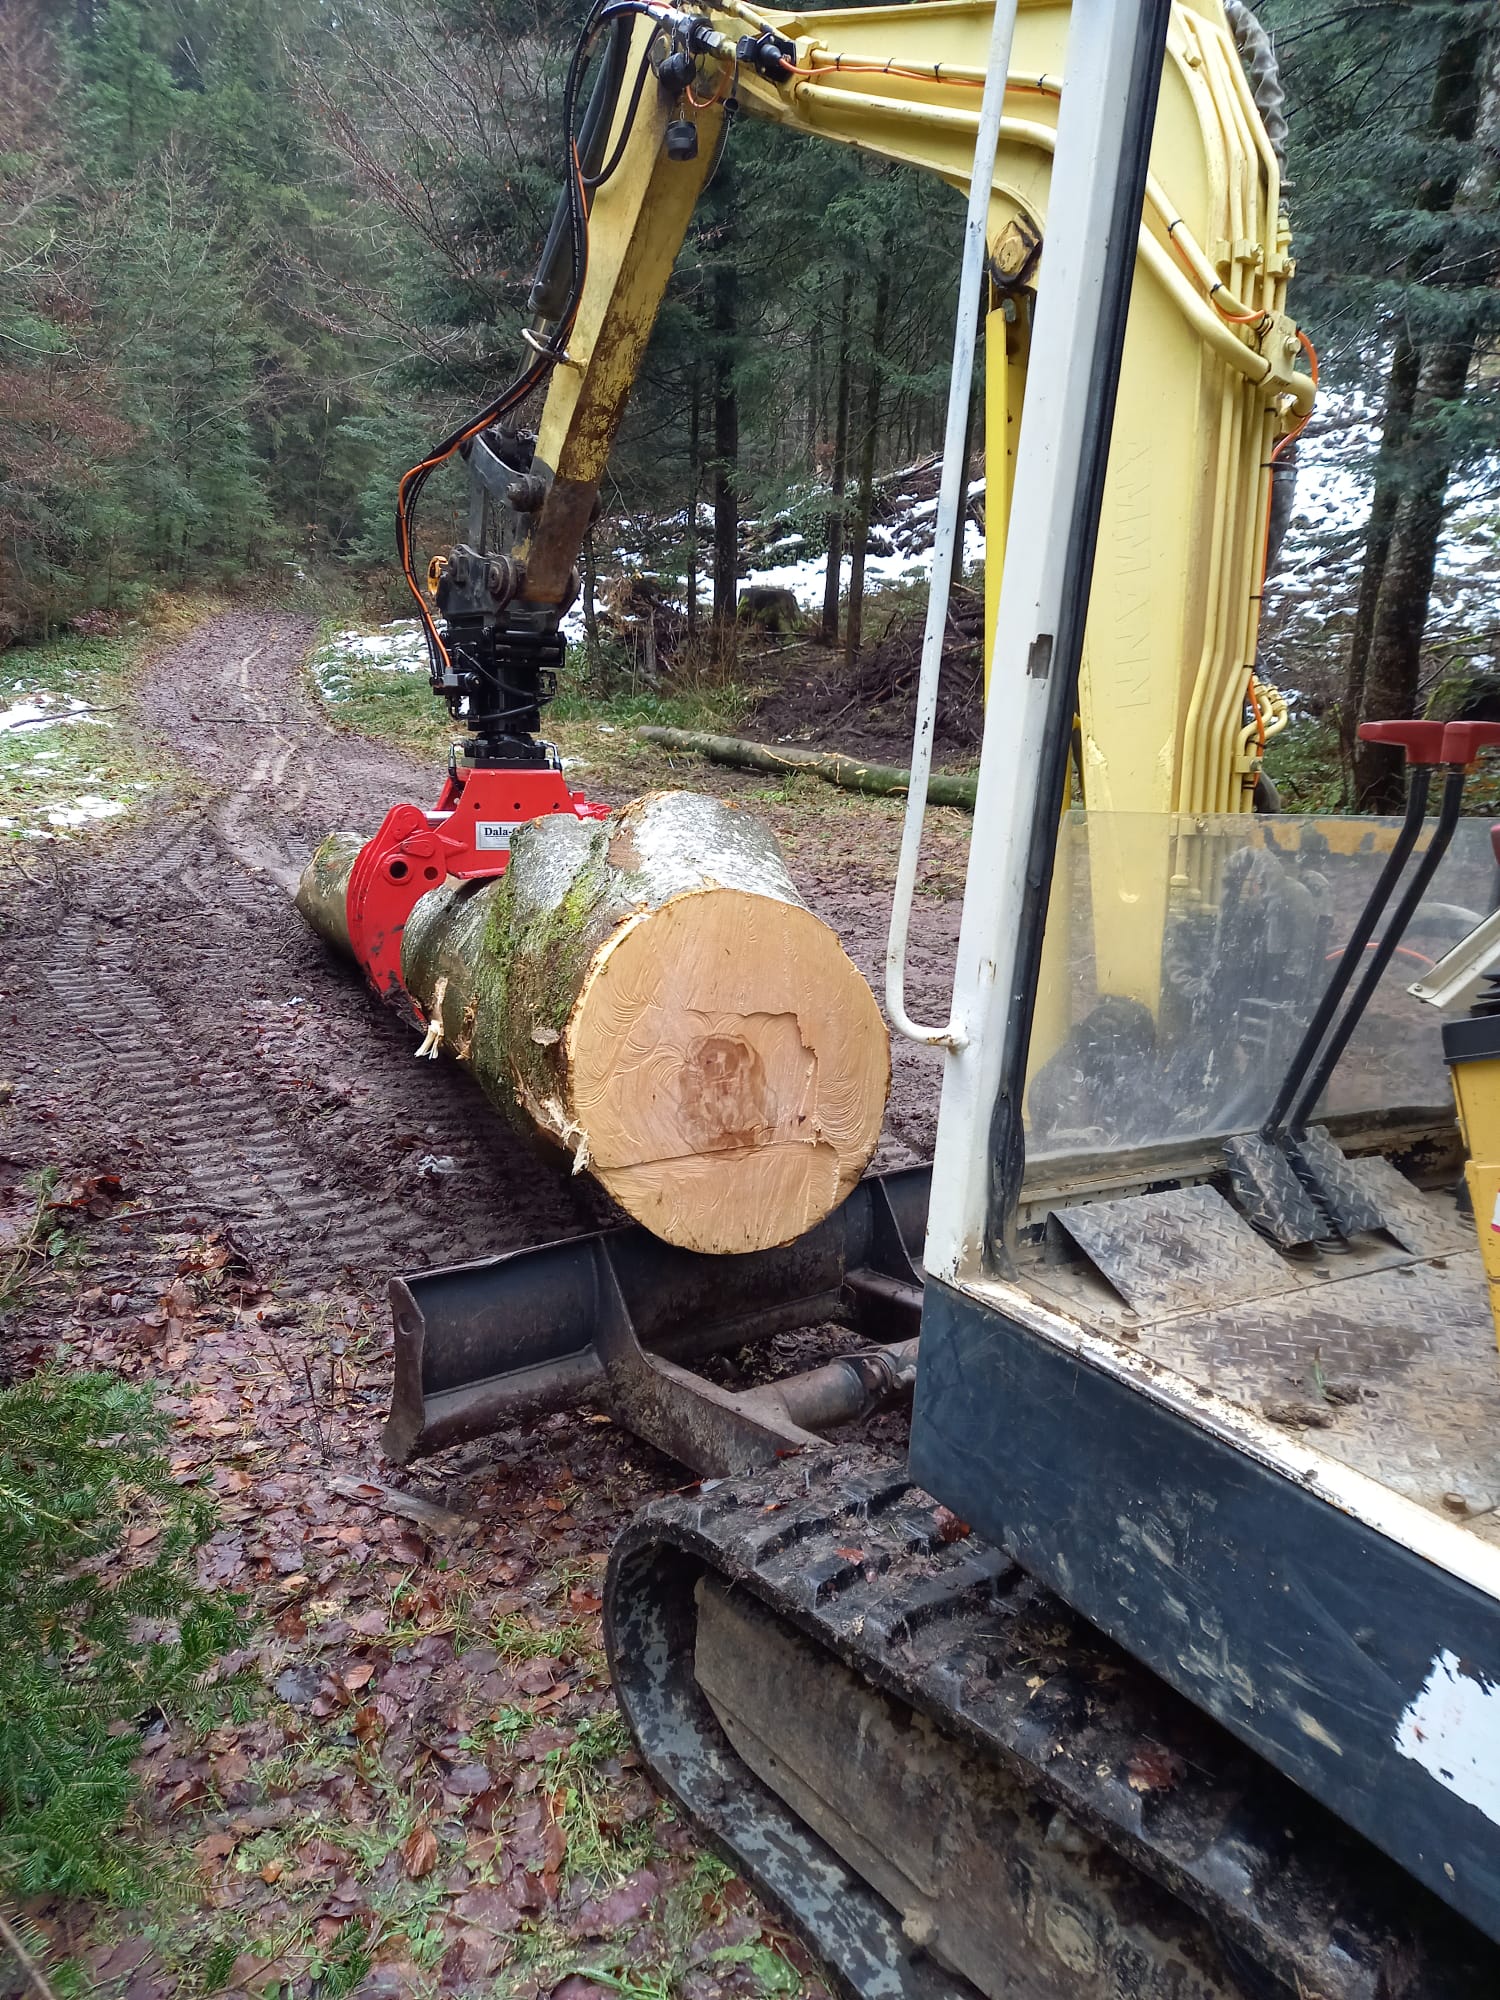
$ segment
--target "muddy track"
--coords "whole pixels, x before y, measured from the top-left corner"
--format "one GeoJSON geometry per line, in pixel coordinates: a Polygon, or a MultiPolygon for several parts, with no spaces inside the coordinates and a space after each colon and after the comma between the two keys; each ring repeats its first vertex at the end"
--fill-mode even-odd
{"type": "Polygon", "coordinates": [[[334,1281],[342,1269],[369,1288],[396,1269],[472,1257],[596,1225],[607,1213],[590,1186],[556,1177],[537,1161],[450,1063],[414,1063],[415,1033],[307,933],[289,895],[311,847],[334,826],[372,831],[389,804],[432,793],[436,774],[390,751],[331,729],[301,683],[311,622],[284,615],[235,613],[216,618],[154,662],[141,689],[140,729],[187,775],[132,830],[65,859],[52,885],[28,894],[10,920],[9,998],[20,1018],[55,1020],[58,1034],[24,1090],[49,1090],[47,1118],[87,1128],[93,1158],[121,1157],[160,1198],[224,1218],[270,1267],[301,1283],[334,1281]]]}

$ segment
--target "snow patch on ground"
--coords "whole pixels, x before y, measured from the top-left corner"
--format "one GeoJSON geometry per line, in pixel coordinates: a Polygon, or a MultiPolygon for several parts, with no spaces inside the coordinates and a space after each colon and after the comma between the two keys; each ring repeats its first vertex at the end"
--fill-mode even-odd
{"type": "MultiPolygon", "coordinates": [[[[871,529],[872,551],[866,555],[866,587],[891,586],[925,581],[930,575],[932,559],[931,529],[921,534],[922,504],[908,514],[871,529]]],[[[827,553],[752,569],[741,578],[741,588],[764,586],[789,589],[804,612],[822,608],[827,572],[827,553]]],[[[965,519],[963,567],[965,574],[984,562],[984,536],[975,520],[965,519]]],[[[700,601],[708,603],[710,594],[706,589],[700,593],[700,601]]],[[[934,507],[925,509],[930,518],[934,507]]]]}
{"type": "Polygon", "coordinates": [[[128,808],[124,802],[90,794],[81,796],[71,805],[55,804],[44,808],[48,824],[55,828],[78,828],[90,823],[109,819],[125,813],[128,808]]]}
{"type": "Polygon", "coordinates": [[[88,703],[72,696],[24,691],[24,684],[16,682],[11,691],[22,697],[0,712],[0,734],[30,727],[44,727],[52,724],[86,720],[108,726],[103,719],[94,715],[88,703]]]}
{"type": "Polygon", "coordinates": [[[421,622],[415,618],[390,621],[372,632],[352,628],[336,632],[318,649],[311,662],[314,678],[323,698],[331,703],[344,703],[354,698],[353,675],[366,671],[428,674],[428,656],[421,622]]]}

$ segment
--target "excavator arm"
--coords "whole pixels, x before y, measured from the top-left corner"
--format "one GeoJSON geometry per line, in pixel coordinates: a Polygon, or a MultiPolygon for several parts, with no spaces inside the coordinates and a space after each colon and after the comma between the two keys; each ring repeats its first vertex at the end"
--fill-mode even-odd
{"type": "MultiPolygon", "coordinates": [[[[1305,421],[1314,391],[1284,299],[1291,267],[1278,164],[1219,0],[1173,5],[1089,617],[1081,700],[1083,793],[1089,807],[1148,813],[1247,811],[1265,742],[1285,722],[1285,704],[1253,674],[1275,446],[1305,421]]],[[[635,16],[606,142],[619,161],[588,208],[586,276],[553,366],[536,439],[534,470],[548,483],[526,543],[516,613],[531,620],[562,608],[604,470],[680,244],[736,111],[926,170],[967,190],[994,9],[984,0],[918,0],[918,4],[787,14],[732,7],[696,16],[652,6],[635,16]]],[[[991,643],[1002,572],[1009,475],[1023,414],[1032,297],[1046,281],[1047,201],[1069,16],[1065,3],[1023,6],[1016,22],[988,227],[986,450],[989,486],[986,610],[991,643]]],[[[533,337],[543,347],[562,330],[544,321],[533,337]]]]}

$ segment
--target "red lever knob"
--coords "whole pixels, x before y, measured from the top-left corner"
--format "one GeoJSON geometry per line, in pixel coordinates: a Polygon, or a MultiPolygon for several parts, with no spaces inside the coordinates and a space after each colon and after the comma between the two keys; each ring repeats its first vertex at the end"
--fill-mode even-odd
{"type": "Polygon", "coordinates": [[[1357,730],[1362,741],[1397,745],[1405,751],[1409,763],[1413,765],[1434,765],[1446,761],[1445,734],[1450,726],[1440,722],[1411,719],[1362,723],[1357,730]]]}
{"type": "Polygon", "coordinates": [[[1452,765],[1474,763],[1485,748],[1500,745],[1500,722],[1455,722],[1445,725],[1442,752],[1442,762],[1452,765]]]}

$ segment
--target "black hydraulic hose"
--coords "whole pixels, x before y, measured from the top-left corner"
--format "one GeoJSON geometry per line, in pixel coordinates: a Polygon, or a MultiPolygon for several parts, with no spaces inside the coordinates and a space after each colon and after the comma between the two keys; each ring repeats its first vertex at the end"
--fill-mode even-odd
{"type": "Polygon", "coordinates": [[[582,280],[580,252],[586,219],[584,190],[592,191],[614,171],[638,106],[649,62],[642,60],[619,143],[604,173],[599,172],[603,153],[622,84],[635,17],[654,13],[645,0],[612,0],[591,10],[576,46],[565,86],[563,111],[565,184],[559,200],[528,299],[528,309],[538,318],[560,323],[575,308],[582,280]],[[596,33],[607,22],[613,27],[603,66],[575,136],[573,123],[578,87],[596,33]],[[572,279],[569,293],[560,290],[564,242],[568,245],[572,279]],[[585,190],[577,185],[581,173],[585,190]]]}
{"type": "MultiPolygon", "coordinates": [[[[528,309],[536,316],[554,321],[564,316],[572,273],[573,171],[571,157],[566,162],[567,177],[559,197],[528,299],[528,309]]],[[[631,17],[614,19],[605,56],[586,107],[577,137],[578,157],[586,182],[598,170],[624,71],[633,25],[631,17]]],[[[572,133],[565,131],[566,146],[571,155],[572,133]]],[[[588,37],[593,24],[587,24],[583,36],[588,37]]]]}
{"type": "Polygon", "coordinates": [[[607,162],[595,172],[585,163],[585,187],[591,194],[606,183],[617,170],[630,137],[646,80],[652,69],[652,55],[657,38],[653,36],[648,41],[639,64],[629,100],[616,144],[607,162]]]}
{"type": "Polygon", "coordinates": [[[1373,947],[1343,1015],[1334,1026],[1318,1060],[1291,1109],[1287,1125],[1293,1136],[1300,1135],[1356,1028],[1452,840],[1460,815],[1468,767],[1457,763],[1448,768],[1439,813],[1432,838],[1384,929],[1379,943],[1373,947]]]}
{"type": "Polygon", "coordinates": [[[1337,1009],[1364,960],[1364,952],[1387,905],[1419,835],[1424,820],[1429,792],[1431,767],[1419,764],[1411,766],[1405,817],[1402,828],[1283,1077],[1275,1099],[1260,1129],[1267,1138],[1279,1132],[1311,1066],[1337,1009]]]}

